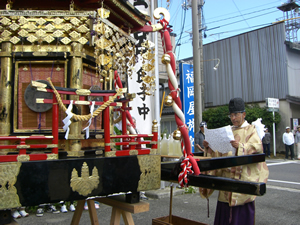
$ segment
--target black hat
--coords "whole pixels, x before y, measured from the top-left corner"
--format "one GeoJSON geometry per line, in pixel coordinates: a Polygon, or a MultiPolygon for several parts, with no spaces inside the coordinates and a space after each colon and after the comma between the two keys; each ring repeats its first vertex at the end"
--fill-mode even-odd
{"type": "Polygon", "coordinates": [[[206,128],[207,124],[205,121],[203,121],[200,123],[200,127],[201,127],[205,126],[206,128]]]}
{"type": "Polygon", "coordinates": [[[229,105],[229,112],[232,113],[245,112],[245,106],[244,102],[242,98],[234,98],[230,100],[229,105]]]}

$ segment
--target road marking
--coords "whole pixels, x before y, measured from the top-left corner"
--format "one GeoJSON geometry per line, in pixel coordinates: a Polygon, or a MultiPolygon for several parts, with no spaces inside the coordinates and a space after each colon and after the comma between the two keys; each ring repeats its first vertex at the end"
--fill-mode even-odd
{"type": "Polygon", "coordinates": [[[276,180],[268,179],[268,181],[273,182],[282,183],[291,184],[300,185],[300,183],[298,182],[292,182],[288,181],[276,180]]]}
{"type": "Polygon", "coordinates": [[[267,163],[268,168],[270,166],[280,165],[289,164],[298,164],[297,161],[285,161],[285,162],[271,163],[267,163]]]}
{"type": "Polygon", "coordinates": [[[271,185],[267,185],[267,189],[274,189],[278,190],[285,191],[293,192],[300,193],[300,190],[298,189],[289,188],[276,186],[271,185]]]}

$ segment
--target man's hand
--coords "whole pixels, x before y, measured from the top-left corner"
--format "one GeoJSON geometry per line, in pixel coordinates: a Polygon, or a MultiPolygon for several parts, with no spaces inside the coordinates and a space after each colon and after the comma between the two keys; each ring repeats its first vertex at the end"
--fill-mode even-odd
{"type": "Polygon", "coordinates": [[[196,144],[196,146],[200,151],[204,151],[199,144],[196,144]]]}
{"type": "Polygon", "coordinates": [[[206,148],[210,145],[209,144],[205,139],[203,142],[204,147],[206,148]]]}
{"type": "Polygon", "coordinates": [[[230,141],[230,142],[232,146],[233,147],[237,149],[239,146],[239,142],[235,140],[234,140],[230,141]]]}

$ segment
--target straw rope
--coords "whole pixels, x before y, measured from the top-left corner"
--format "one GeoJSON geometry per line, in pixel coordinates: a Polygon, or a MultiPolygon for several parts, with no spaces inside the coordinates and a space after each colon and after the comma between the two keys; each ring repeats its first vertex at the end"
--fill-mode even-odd
{"type": "MultiPolygon", "coordinates": [[[[91,117],[93,118],[97,116],[107,107],[119,96],[122,95],[122,89],[118,89],[116,94],[109,100],[107,101],[96,110],[94,111],[92,117],[91,114],[85,115],[78,115],[74,114],[72,118],[77,121],[88,121],[91,117]]],[[[55,88],[51,80],[51,78],[47,78],[52,88],[57,99],[59,105],[61,109],[65,112],[67,109],[63,103],[60,95],[55,88]]]]}

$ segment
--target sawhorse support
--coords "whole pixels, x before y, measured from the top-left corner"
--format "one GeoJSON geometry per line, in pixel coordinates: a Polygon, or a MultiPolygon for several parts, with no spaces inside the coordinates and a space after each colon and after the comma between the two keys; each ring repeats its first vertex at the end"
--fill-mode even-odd
{"type": "MultiPolygon", "coordinates": [[[[112,211],[110,225],[120,225],[121,215],[122,215],[125,225],[135,225],[131,214],[145,212],[149,211],[149,203],[141,201],[137,203],[129,203],[125,202],[125,196],[116,196],[114,197],[100,198],[96,198],[92,200],[87,200],[90,218],[92,225],[99,225],[97,214],[94,203],[94,200],[107,205],[112,206],[112,211]]],[[[71,225],[78,225],[84,208],[85,200],[80,200],[77,204],[76,210],[74,213],[72,220],[71,225]]]]}

